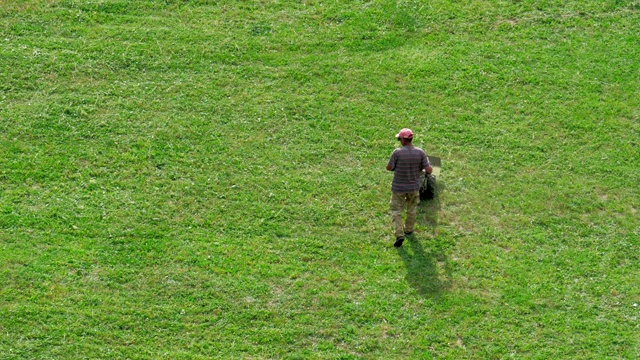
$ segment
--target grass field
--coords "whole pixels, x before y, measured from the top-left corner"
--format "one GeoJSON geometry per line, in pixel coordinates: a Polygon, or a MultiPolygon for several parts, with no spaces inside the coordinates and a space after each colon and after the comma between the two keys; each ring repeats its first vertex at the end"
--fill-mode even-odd
{"type": "Polygon", "coordinates": [[[639,0],[334,1],[294,0],[232,1],[0,0],[0,359],[508,359],[636,359],[640,357],[640,19],[639,0]],[[384,169],[400,127],[412,127],[417,145],[443,160],[438,199],[420,204],[417,236],[395,250],[388,207],[392,174],[384,169]]]}

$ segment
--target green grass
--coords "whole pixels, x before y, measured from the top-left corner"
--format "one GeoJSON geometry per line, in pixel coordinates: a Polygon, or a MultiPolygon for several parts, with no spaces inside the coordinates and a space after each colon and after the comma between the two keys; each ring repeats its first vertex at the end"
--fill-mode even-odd
{"type": "Polygon", "coordinates": [[[267,358],[378,359],[433,358],[464,359],[631,359],[639,357],[640,249],[640,1],[427,1],[232,1],[0,0],[0,359],[144,359],[267,358]],[[416,238],[394,249],[388,206],[391,176],[384,168],[400,127],[414,128],[417,144],[444,161],[437,200],[421,204],[416,238]]]}

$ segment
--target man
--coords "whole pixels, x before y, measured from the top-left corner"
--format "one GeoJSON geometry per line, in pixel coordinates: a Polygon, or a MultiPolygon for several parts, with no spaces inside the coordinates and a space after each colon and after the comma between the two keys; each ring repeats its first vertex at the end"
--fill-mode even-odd
{"type": "Polygon", "coordinates": [[[394,246],[401,247],[405,237],[413,234],[417,213],[417,206],[419,202],[419,192],[422,170],[431,175],[432,169],[428,159],[424,151],[412,145],[413,135],[412,129],[404,128],[395,136],[401,143],[402,147],[394,150],[386,167],[387,170],[394,172],[391,190],[392,194],[390,204],[396,239],[394,246]],[[406,205],[407,210],[404,228],[402,221],[402,213],[406,205]]]}

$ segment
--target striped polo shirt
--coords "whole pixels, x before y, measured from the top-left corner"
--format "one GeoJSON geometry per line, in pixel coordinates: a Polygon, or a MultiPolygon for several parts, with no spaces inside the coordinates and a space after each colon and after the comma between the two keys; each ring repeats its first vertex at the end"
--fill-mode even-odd
{"type": "Polygon", "coordinates": [[[412,145],[408,145],[395,149],[392,154],[388,163],[394,172],[394,176],[391,188],[392,192],[403,193],[415,192],[419,191],[422,170],[430,166],[428,158],[423,150],[412,145]]]}

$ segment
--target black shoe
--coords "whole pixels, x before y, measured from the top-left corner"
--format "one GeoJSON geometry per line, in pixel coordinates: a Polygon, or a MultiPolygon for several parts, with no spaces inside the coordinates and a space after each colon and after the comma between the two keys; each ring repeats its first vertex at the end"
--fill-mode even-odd
{"type": "Polygon", "coordinates": [[[401,247],[405,239],[404,237],[400,236],[401,237],[396,237],[396,240],[394,244],[394,247],[401,247]]]}
{"type": "Polygon", "coordinates": [[[414,232],[415,231],[407,232],[406,231],[404,232],[405,236],[412,236],[414,232]]]}

